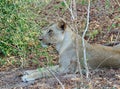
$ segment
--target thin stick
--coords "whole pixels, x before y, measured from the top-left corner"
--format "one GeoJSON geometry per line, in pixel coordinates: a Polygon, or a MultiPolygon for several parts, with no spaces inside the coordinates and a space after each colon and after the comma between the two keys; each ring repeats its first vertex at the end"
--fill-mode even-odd
{"type": "MultiPolygon", "coordinates": [[[[65,0],[64,1],[64,2],[69,11],[70,11],[72,19],[73,25],[72,29],[75,31],[76,31],[76,57],[77,61],[78,65],[77,63],[78,67],[78,70],[80,74],[81,82],[82,85],[83,83],[83,78],[81,66],[79,58],[79,49],[78,51],[79,47],[78,38],[79,36],[78,35],[77,22],[76,23],[77,19],[77,14],[76,5],[76,1],[75,0],[71,0],[71,4],[69,5],[71,5],[69,9],[69,7],[65,0]]],[[[79,86],[80,88],[80,84],[78,84],[79,86]]]]}
{"type": "MultiPolygon", "coordinates": [[[[81,76],[81,80],[83,80],[82,70],[79,57],[79,49],[78,51],[79,47],[78,38],[79,38],[77,26],[75,25],[77,25],[76,21],[75,22],[74,26],[76,26],[74,28],[76,32],[76,54],[77,58],[78,68],[79,71],[81,76]]],[[[76,17],[75,20],[78,20],[77,19],[77,13],[76,6],[76,2],[77,1],[73,0],[73,12],[74,10],[73,14],[74,12],[74,17],[76,17]]]]}
{"type": "Polygon", "coordinates": [[[84,61],[86,72],[86,76],[88,79],[89,75],[89,71],[87,63],[86,52],[86,46],[84,38],[87,31],[88,31],[89,22],[89,18],[90,14],[89,16],[90,12],[90,0],[88,0],[88,4],[87,15],[87,22],[85,30],[82,36],[82,40],[83,50],[84,57],[84,61]]]}
{"type": "Polygon", "coordinates": [[[55,78],[59,83],[61,85],[62,89],[65,89],[64,85],[62,83],[51,70],[47,67],[46,68],[55,78]]]}
{"type": "Polygon", "coordinates": [[[70,11],[72,19],[74,20],[75,18],[71,7],[70,9],[66,1],[67,0],[64,0],[64,2],[69,11],[70,11]]]}
{"type": "Polygon", "coordinates": [[[119,7],[120,5],[120,4],[118,0],[115,1],[118,3],[119,7]]]}
{"type": "MultiPolygon", "coordinates": [[[[8,46],[12,47],[16,49],[20,52],[23,52],[22,50],[21,50],[17,47],[6,42],[2,41],[0,41],[2,43],[3,43],[8,46]]],[[[21,66],[23,68],[25,64],[25,59],[24,61],[25,57],[26,54],[25,51],[23,56],[25,56],[22,58],[21,59],[22,62],[20,63],[22,63],[21,66]]]]}

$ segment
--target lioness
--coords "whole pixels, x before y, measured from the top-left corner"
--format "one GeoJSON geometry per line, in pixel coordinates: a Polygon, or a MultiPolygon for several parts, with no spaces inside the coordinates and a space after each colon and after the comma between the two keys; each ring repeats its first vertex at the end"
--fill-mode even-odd
{"type": "MultiPolygon", "coordinates": [[[[50,25],[50,26],[46,28],[43,35],[39,38],[41,42],[41,43],[44,47],[51,44],[54,45],[59,54],[59,65],[58,65],[48,68],[55,73],[75,73],[77,70],[78,66],[77,66],[76,51],[76,46],[75,41],[77,36],[74,31],[72,31],[70,27],[62,20],[58,22],[58,23],[50,25]]],[[[94,68],[102,68],[106,67],[107,68],[120,68],[120,46],[113,47],[109,47],[101,45],[96,44],[92,45],[88,43],[85,40],[85,44],[87,53],[87,62],[89,66],[89,67],[94,68]]],[[[40,70],[30,70],[26,71],[24,76],[22,78],[23,81],[29,81],[44,77],[49,76],[51,76],[50,72],[45,68],[41,68],[40,70]]],[[[79,52],[80,61],[84,60],[83,59],[83,53],[82,40],[80,36],[79,36],[78,40],[79,52]]],[[[82,62],[82,66],[84,69],[84,65],[82,62]]]]}

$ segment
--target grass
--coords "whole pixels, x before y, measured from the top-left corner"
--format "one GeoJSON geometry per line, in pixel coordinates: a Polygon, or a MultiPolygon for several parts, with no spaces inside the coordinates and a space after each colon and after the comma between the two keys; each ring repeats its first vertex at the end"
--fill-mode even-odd
{"type": "Polygon", "coordinates": [[[18,60],[16,62],[15,59],[11,59],[10,62],[11,63],[14,65],[19,62],[21,62],[18,64],[26,64],[24,63],[25,61],[23,60],[29,59],[29,55],[32,54],[36,56],[32,59],[36,59],[40,56],[43,55],[48,56],[48,53],[44,50],[45,52],[39,50],[41,47],[38,38],[39,34],[40,36],[41,27],[45,22],[36,23],[35,20],[36,19],[38,15],[38,11],[42,9],[42,7],[46,5],[48,3],[46,2],[38,2],[38,0],[4,0],[0,0],[0,66],[2,66],[9,62],[8,61],[9,57],[13,56],[17,56],[18,58],[18,60]]]}

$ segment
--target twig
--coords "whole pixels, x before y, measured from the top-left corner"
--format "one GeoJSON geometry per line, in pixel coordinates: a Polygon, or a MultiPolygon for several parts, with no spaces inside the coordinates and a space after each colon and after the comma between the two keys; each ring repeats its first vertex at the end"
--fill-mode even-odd
{"type": "Polygon", "coordinates": [[[63,0],[66,6],[70,12],[71,14],[72,19],[74,20],[75,18],[71,7],[70,9],[66,1],[67,0],[63,0]]]}
{"type": "Polygon", "coordinates": [[[62,89],[65,89],[64,85],[62,83],[51,70],[47,67],[46,68],[55,78],[59,83],[61,85],[62,89]]]}
{"type": "Polygon", "coordinates": [[[106,58],[101,62],[100,63],[95,69],[96,70],[97,69],[105,62],[110,58],[113,56],[109,56],[111,57],[106,58]]]}
{"type": "Polygon", "coordinates": [[[6,45],[14,48],[18,50],[18,51],[22,51],[20,49],[15,46],[12,45],[6,42],[2,41],[0,41],[2,43],[6,45]]]}
{"type": "Polygon", "coordinates": [[[78,30],[76,25],[77,23],[76,24],[77,16],[76,3],[76,1],[75,0],[71,0],[71,8],[69,8],[69,7],[65,0],[64,1],[64,2],[69,11],[71,12],[72,22],[76,22],[74,24],[74,29],[72,26],[72,30],[73,28],[75,32],[76,31],[77,34],[76,39],[76,53],[77,57],[78,67],[79,70],[81,75],[81,80],[82,78],[82,72],[80,63],[79,58],[79,54],[78,47],[79,49],[78,44],[78,30]]]}
{"type": "MultiPolygon", "coordinates": [[[[76,23],[77,19],[77,14],[76,5],[76,1],[75,0],[71,0],[71,4],[69,5],[71,5],[69,9],[69,7],[65,0],[64,1],[64,2],[69,11],[70,11],[72,19],[73,25],[72,29],[74,30],[72,31],[76,31],[76,57],[77,61],[78,65],[77,63],[78,67],[78,71],[80,72],[81,84],[83,84],[83,78],[81,66],[79,58],[79,49],[78,51],[79,47],[78,38],[79,38],[78,34],[77,21],[76,23]]],[[[79,86],[78,87],[80,88],[80,84],[78,84],[79,86]]]]}
{"type": "Polygon", "coordinates": [[[119,7],[120,5],[120,4],[118,0],[115,1],[118,3],[119,7]]]}
{"type": "Polygon", "coordinates": [[[82,41],[83,49],[84,61],[86,72],[86,76],[88,79],[89,75],[89,71],[87,63],[86,52],[86,46],[84,38],[87,31],[88,31],[89,22],[89,18],[90,14],[89,16],[90,12],[90,0],[88,0],[88,4],[87,15],[87,22],[85,30],[82,36],[82,41]]]}
{"type": "MultiPolygon", "coordinates": [[[[75,25],[77,25],[76,21],[74,21],[74,28],[76,32],[76,54],[77,58],[78,68],[79,71],[81,76],[81,80],[83,80],[82,70],[79,57],[79,49],[78,51],[79,47],[78,38],[79,38],[77,26],[75,25]]],[[[74,12],[73,12],[75,17],[76,17],[74,20],[77,20],[77,14],[76,6],[76,2],[77,1],[73,0],[73,6],[74,12]]]]}
{"type": "Polygon", "coordinates": [[[24,67],[25,63],[24,59],[25,57],[25,55],[26,53],[18,48],[18,47],[8,43],[3,41],[0,41],[2,43],[10,47],[12,47],[19,51],[20,52],[24,52],[24,56],[23,54],[24,58],[21,58],[22,61],[21,64],[22,62],[21,67],[24,67]]]}
{"type": "Polygon", "coordinates": [[[73,12],[75,19],[76,21],[77,19],[77,13],[76,2],[77,1],[73,0],[73,12]]]}

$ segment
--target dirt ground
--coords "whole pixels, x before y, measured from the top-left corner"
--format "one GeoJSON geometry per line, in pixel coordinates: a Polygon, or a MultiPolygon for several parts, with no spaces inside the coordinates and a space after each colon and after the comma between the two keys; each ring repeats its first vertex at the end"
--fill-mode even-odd
{"type": "MultiPolygon", "coordinates": [[[[90,20],[90,25],[88,33],[85,38],[87,40],[89,40],[89,43],[94,43],[103,44],[111,46],[115,45],[113,44],[108,44],[111,43],[119,43],[120,41],[120,7],[118,3],[113,0],[111,0],[111,2],[109,8],[106,7],[105,2],[106,0],[97,0],[91,5],[90,20]],[[97,34],[96,31],[96,30],[98,30],[97,34]],[[113,9],[114,7],[114,11],[113,9]]],[[[84,74],[82,80],[80,79],[78,74],[67,74],[65,75],[57,76],[62,83],[64,85],[65,89],[77,89],[78,85],[80,85],[81,88],[80,89],[104,89],[120,89],[120,69],[98,69],[96,70],[90,70],[90,74],[89,79],[86,79],[84,74]]],[[[0,89],[61,89],[61,85],[59,83],[54,77],[48,78],[39,79],[33,82],[28,82],[26,83],[22,82],[21,77],[24,71],[32,68],[27,68],[25,69],[12,67],[4,71],[0,70],[0,89]]],[[[63,18],[69,22],[70,16],[70,14],[68,10],[64,10],[61,6],[56,9],[55,10],[54,6],[59,6],[59,3],[61,3],[54,0],[42,10],[40,11],[39,12],[40,16],[35,19],[36,23],[38,23],[42,20],[39,19],[45,20],[45,15],[47,19],[47,20],[51,21],[56,19],[58,16],[63,18]]],[[[79,31],[81,35],[83,33],[85,25],[87,12],[87,5],[83,5],[79,4],[77,5],[78,17],[78,25],[81,30],[79,31]]]]}
{"type": "MultiPolygon", "coordinates": [[[[64,85],[65,89],[79,89],[77,88],[79,84],[81,88],[80,89],[83,87],[85,89],[89,88],[90,89],[120,89],[120,69],[103,69],[99,70],[90,70],[90,79],[87,81],[86,82],[85,75],[83,75],[83,80],[79,80],[81,79],[79,78],[78,74],[69,74],[58,76],[57,77],[62,83],[64,85]],[[82,86],[82,81],[83,81],[83,85],[82,86]]],[[[27,83],[22,82],[21,77],[22,73],[23,75],[24,70],[22,69],[12,69],[12,70],[0,72],[0,89],[62,89],[59,83],[54,77],[48,78],[39,79],[31,82],[27,82],[27,83]]]]}

